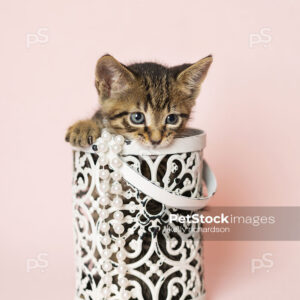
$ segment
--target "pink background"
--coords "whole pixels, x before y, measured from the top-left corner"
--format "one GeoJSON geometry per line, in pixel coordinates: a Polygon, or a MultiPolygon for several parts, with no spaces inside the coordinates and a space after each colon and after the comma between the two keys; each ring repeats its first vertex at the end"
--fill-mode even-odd
{"type": "MultiPolygon", "coordinates": [[[[1,145],[0,166],[1,198],[0,299],[45,300],[73,300],[74,280],[71,193],[71,149],[64,141],[65,130],[73,121],[90,116],[97,107],[97,97],[93,82],[95,62],[102,54],[109,53],[124,63],[147,60],[153,60],[171,65],[195,61],[211,53],[214,55],[214,62],[205,82],[190,125],[204,129],[208,135],[208,144],[205,154],[217,176],[219,184],[218,192],[212,202],[213,205],[241,205],[294,206],[299,204],[300,154],[299,82],[300,68],[299,1],[252,0],[246,1],[231,0],[225,1],[156,1],[134,0],[121,1],[37,0],[17,1],[7,0],[0,3],[1,37],[0,59],[1,73],[1,145]],[[46,263],[27,270],[28,262],[32,267],[37,261],[37,257],[45,252],[46,263]]],[[[299,242],[206,242],[204,254],[208,300],[300,299],[299,280],[299,242]],[[272,253],[273,267],[251,272],[251,259],[262,257],[264,253],[272,253]]]]}

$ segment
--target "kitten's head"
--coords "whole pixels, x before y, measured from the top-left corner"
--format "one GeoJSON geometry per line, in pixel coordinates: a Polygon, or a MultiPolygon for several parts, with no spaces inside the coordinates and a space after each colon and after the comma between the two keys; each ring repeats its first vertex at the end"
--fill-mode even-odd
{"type": "Polygon", "coordinates": [[[134,64],[126,66],[120,63],[110,55],[105,55],[98,60],[96,68],[96,78],[95,83],[99,96],[101,107],[101,112],[104,118],[104,124],[111,132],[122,135],[131,140],[137,140],[143,144],[152,147],[162,147],[168,145],[173,139],[185,126],[200,90],[200,86],[206,75],[212,60],[212,56],[208,56],[193,64],[185,64],[169,68],[155,63],[146,63],[134,64]]]}

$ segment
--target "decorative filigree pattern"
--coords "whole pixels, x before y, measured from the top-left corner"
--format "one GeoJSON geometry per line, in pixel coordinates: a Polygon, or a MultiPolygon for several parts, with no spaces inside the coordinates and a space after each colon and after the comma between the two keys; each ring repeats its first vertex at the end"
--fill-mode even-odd
{"type": "Polygon", "coordinates": [[[78,150],[74,151],[73,197],[76,265],[76,299],[95,300],[105,299],[114,300],[126,299],[151,300],[190,300],[203,299],[204,291],[200,233],[197,229],[198,224],[191,224],[179,227],[176,223],[169,221],[170,214],[188,214],[189,212],[167,207],[151,198],[122,179],[122,175],[118,169],[122,161],[130,166],[156,184],[173,193],[193,197],[200,196],[202,152],[196,152],[151,156],[128,155],[119,157],[124,140],[119,136],[112,138],[108,132],[104,132],[98,142],[95,153],[78,150]]]}

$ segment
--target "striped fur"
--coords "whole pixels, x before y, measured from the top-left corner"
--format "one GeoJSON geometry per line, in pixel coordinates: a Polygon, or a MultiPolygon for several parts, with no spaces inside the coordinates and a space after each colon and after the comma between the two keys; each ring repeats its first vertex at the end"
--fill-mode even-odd
{"type": "MultiPolygon", "coordinates": [[[[98,91],[101,108],[96,113],[92,119],[93,125],[104,126],[108,128],[112,133],[121,134],[129,139],[137,140],[146,145],[152,147],[162,147],[171,143],[175,135],[181,131],[186,125],[196,98],[200,90],[200,86],[206,75],[213,58],[209,56],[193,64],[185,64],[178,66],[169,68],[159,64],[149,62],[130,65],[126,66],[120,63],[110,55],[105,55],[99,59],[96,68],[96,76],[95,85],[98,91]],[[134,124],[130,118],[131,114],[138,112],[143,113],[146,121],[142,124],[134,124]],[[166,117],[171,114],[175,114],[178,118],[178,123],[174,124],[170,124],[166,123],[166,117]]],[[[77,137],[74,139],[75,131],[77,127],[73,125],[71,132],[67,132],[67,137],[72,135],[73,139],[68,141],[74,144],[81,139],[77,137]]],[[[83,131],[79,127],[79,132],[83,131]]]]}

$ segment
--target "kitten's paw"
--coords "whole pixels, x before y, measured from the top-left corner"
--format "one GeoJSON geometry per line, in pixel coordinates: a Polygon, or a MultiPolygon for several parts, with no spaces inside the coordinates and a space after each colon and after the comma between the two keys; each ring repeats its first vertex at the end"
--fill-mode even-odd
{"type": "Polygon", "coordinates": [[[84,121],[80,121],[76,123],[68,129],[65,138],[66,141],[71,143],[73,146],[82,147],[86,147],[94,143],[99,136],[100,136],[101,132],[99,125],[94,121],[92,120],[86,120],[84,121]]]}

